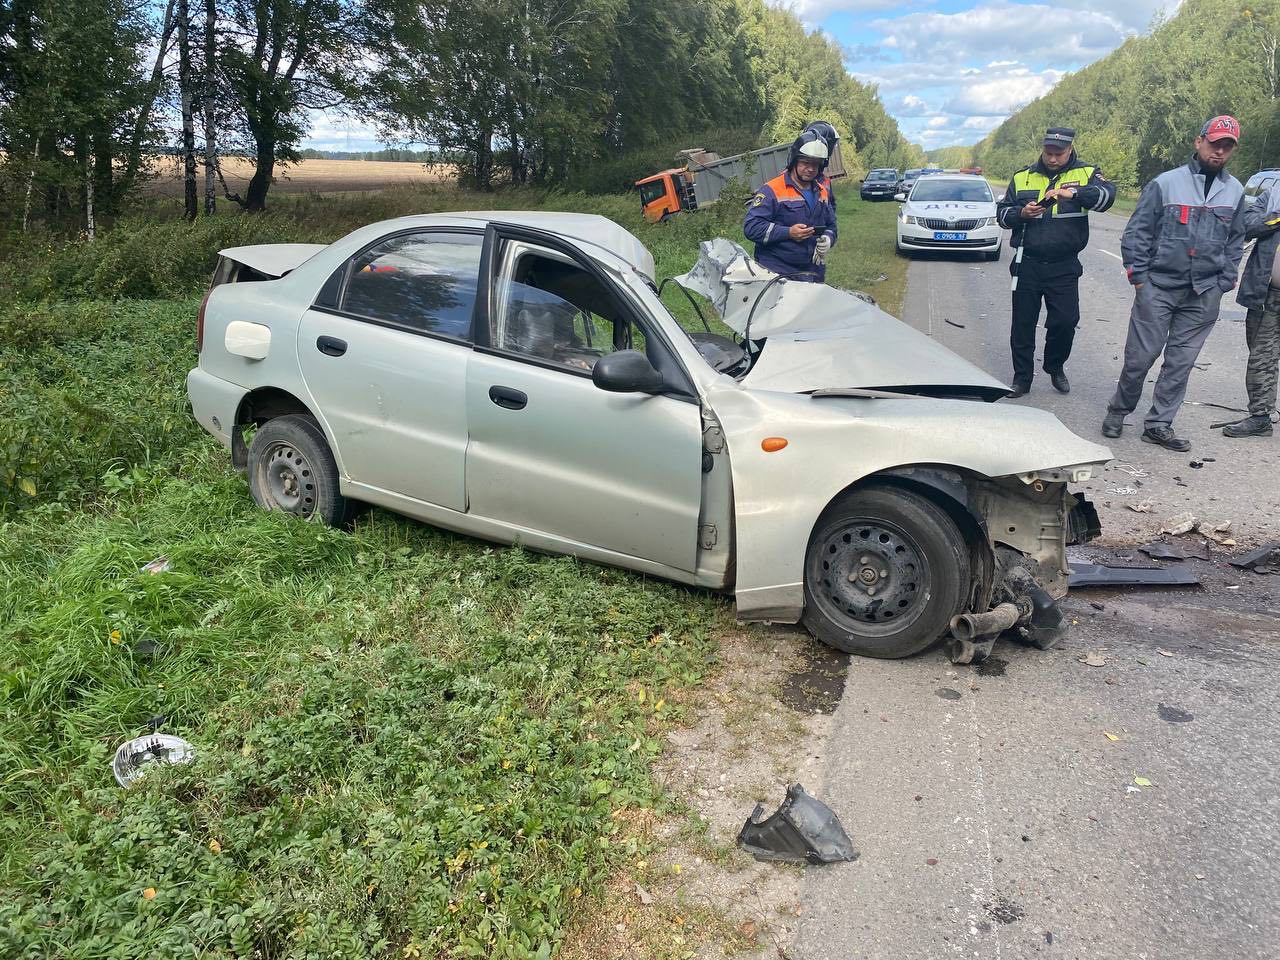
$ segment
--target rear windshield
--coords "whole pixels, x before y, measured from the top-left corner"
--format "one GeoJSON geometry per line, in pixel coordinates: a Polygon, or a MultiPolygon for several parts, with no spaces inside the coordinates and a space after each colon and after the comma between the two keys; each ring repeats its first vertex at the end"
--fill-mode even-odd
{"type": "Polygon", "coordinates": [[[913,190],[910,199],[916,201],[992,202],[992,195],[989,185],[984,181],[936,180],[920,179],[913,190]]]}

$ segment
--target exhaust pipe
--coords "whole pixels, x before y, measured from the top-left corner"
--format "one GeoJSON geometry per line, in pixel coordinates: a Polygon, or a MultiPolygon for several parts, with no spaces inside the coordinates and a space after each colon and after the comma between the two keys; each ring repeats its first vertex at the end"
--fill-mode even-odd
{"type": "Polygon", "coordinates": [[[1014,626],[1020,617],[1020,611],[1013,603],[1005,602],[985,613],[965,613],[952,618],[950,625],[951,632],[956,639],[962,641],[975,641],[987,637],[994,637],[1014,626]]]}

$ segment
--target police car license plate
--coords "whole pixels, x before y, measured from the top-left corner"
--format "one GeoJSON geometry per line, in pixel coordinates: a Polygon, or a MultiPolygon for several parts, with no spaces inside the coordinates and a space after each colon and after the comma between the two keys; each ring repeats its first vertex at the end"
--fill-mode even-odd
{"type": "Polygon", "coordinates": [[[966,239],[967,234],[963,232],[934,232],[933,239],[941,241],[957,241],[966,239]]]}

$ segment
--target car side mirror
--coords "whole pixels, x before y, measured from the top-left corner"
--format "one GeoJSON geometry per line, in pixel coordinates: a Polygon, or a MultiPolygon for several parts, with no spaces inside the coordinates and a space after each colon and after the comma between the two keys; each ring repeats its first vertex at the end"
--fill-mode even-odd
{"type": "Polygon", "coordinates": [[[899,202],[905,202],[908,196],[904,193],[897,193],[894,197],[895,200],[899,202]]]}
{"type": "Polygon", "coordinates": [[[657,393],[664,387],[663,375],[655,369],[644,354],[635,350],[624,350],[608,354],[595,362],[592,371],[592,382],[602,390],[621,393],[657,393]]]}

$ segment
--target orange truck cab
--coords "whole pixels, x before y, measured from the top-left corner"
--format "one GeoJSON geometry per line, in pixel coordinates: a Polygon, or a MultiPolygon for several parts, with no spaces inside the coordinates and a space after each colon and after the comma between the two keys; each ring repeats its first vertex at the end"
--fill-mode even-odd
{"type": "Polygon", "coordinates": [[[696,209],[687,168],[671,168],[635,182],[638,189],[644,218],[650,222],[659,222],[668,217],[683,210],[696,209]]]}

